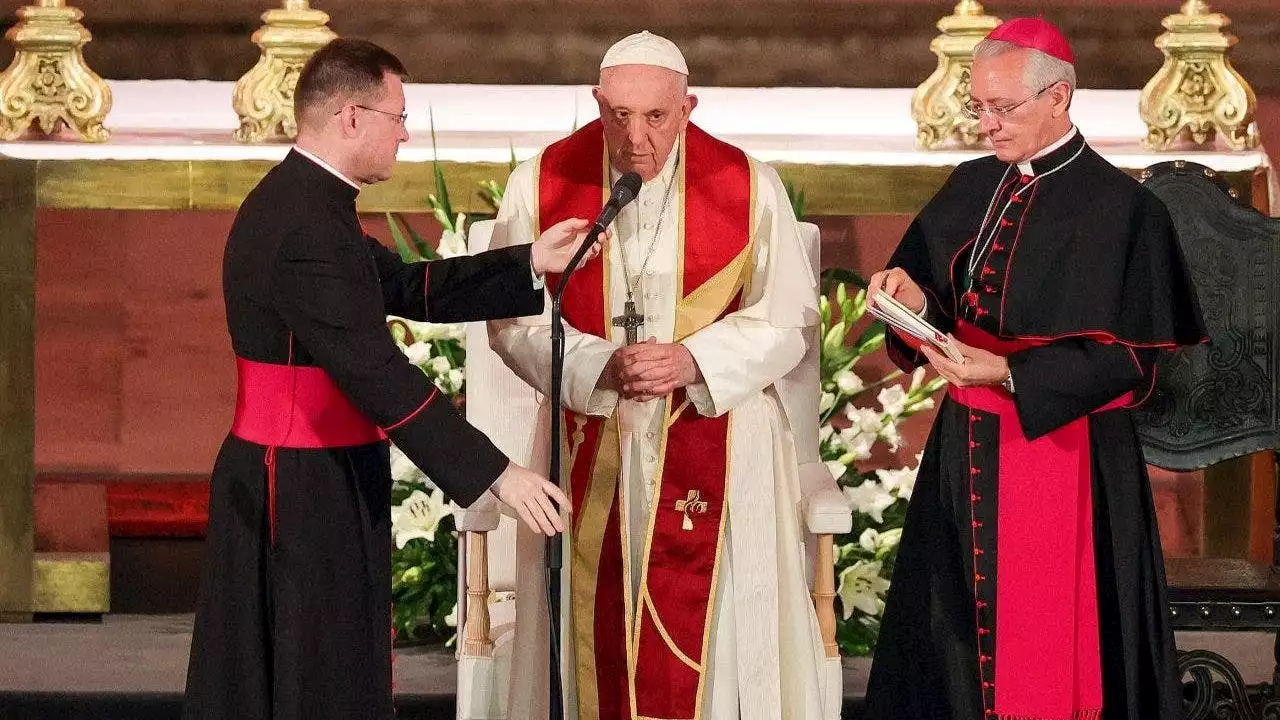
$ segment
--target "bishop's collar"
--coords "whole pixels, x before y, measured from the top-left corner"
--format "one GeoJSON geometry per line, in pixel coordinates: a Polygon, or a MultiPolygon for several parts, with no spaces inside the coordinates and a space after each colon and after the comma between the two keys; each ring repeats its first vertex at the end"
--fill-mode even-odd
{"type": "Polygon", "coordinates": [[[1023,176],[1036,176],[1052,170],[1062,165],[1075,156],[1085,143],[1083,136],[1074,125],[1064,136],[1035,155],[1031,160],[1018,163],[1017,168],[1023,176]]]}

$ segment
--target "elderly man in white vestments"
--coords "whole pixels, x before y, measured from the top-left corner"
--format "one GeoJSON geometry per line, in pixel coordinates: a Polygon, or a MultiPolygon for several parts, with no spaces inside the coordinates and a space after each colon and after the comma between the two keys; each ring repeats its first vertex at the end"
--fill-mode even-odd
{"type": "MultiPolygon", "coordinates": [[[[815,720],[821,717],[823,648],[807,585],[793,427],[816,418],[788,416],[774,385],[797,366],[805,352],[803,329],[816,323],[817,289],[785,190],[775,171],[688,122],[698,99],[687,92],[687,66],[672,42],[644,31],[621,40],[605,54],[595,94],[601,117],[517,168],[510,177],[493,236],[493,247],[527,243],[561,217],[595,215],[619,175],[635,170],[644,182],[638,198],[618,215],[604,257],[571,275],[564,303],[566,342],[564,386],[566,471],[574,506],[567,558],[565,673],[568,716],[580,720],[626,720],[631,718],[786,719],[815,720]]],[[[541,539],[527,533],[519,538],[518,618],[513,660],[511,717],[545,717],[546,651],[541,539]]],[[[491,345],[515,373],[545,396],[550,384],[550,312],[538,317],[489,324],[491,345]]],[[[544,400],[536,448],[547,446],[548,407],[544,400]]]]}

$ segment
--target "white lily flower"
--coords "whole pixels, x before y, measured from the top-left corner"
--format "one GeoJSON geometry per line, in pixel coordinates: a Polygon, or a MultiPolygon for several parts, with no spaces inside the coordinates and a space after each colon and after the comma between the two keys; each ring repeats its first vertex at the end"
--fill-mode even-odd
{"type": "Polygon", "coordinates": [[[922,386],[926,375],[927,370],[925,366],[919,367],[913,372],[911,386],[910,384],[909,392],[914,392],[922,386]]]}
{"type": "Polygon", "coordinates": [[[848,620],[856,609],[873,616],[878,616],[882,609],[882,605],[879,601],[881,596],[888,591],[889,582],[879,575],[883,564],[878,561],[859,561],[846,569],[840,574],[838,593],[841,600],[844,619],[848,620]]]}
{"type": "Polygon", "coordinates": [[[835,432],[834,426],[829,423],[824,423],[819,429],[819,439],[820,443],[824,443],[832,437],[835,432]]]}
{"type": "Polygon", "coordinates": [[[901,444],[902,440],[899,431],[897,420],[887,423],[881,430],[878,436],[888,444],[892,452],[897,452],[901,444]]]}
{"type": "Polygon", "coordinates": [[[433,541],[441,520],[453,513],[452,509],[446,501],[443,491],[436,489],[429,494],[417,489],[400,504],[391,508],[392,534],[397,548],[403,549],[408,541],[417,538],[433,541]]]}
{"type": "Polygon", "coordinates": [[[442,379],[444,382],[446,392],[450,394],[456,394],[461,391],[465,380],[465,375],[463,370],[456,368],[452,368],[442,379]]]}
{"type": "Polygon", "coordinates": [[[394,482],[400,484],[411,484],[426,481],[426,475],[393,443],[390,447],[390,460],[391,474],[394,482]]]}
{"type": "Polygon", "coordinates": [[[876,551],[882,551],[894,548],[900,544],[902,533],[902,527],[894,528],[878,533],[876,540],[876,551]]]}
{"type": "Polygon", "coordinates": [[[895,496],[885,491],[883,487],[875,480],[868,479],[856,487],[847,487],[843,489],[850,502],[857,511],[870,517],[877,523],[883,523],[883,511],[894,504],[898,500],[895,496]]]}
{"type": "Polygon", "coordinates": [[[458,606],[456,602],[449,614],[445,617],[444,621],[446,626],[456,628],[458,620],[458,606]]]}
{"type": "Polygon", "coordinates": [[[842,370],[834,375],[834,380],[837,386],[844,395],[853,395],[864,389],[865,385],[861,378],[850,370],[842,370]]]}
{"type": "Polygon", "coordinates": [[[851,427],[855,427],[861,431],[874,434],[878,433],[883,425],[881,413],[866,407],[856,407],[849,405],[846,409],[846,416],[852,423],[851,427]]]}
{"type": "Polygon", "coordinates": [[[879,533],[874,528],[866,528],[859,538],[859,545],[868,552],[874,552],[878,546],[879,533]]]}
{"type": "Polygon", "coordinates": [[[431,344],[427,342],[418,341],[404,348],[403,351],[407,358],[412,364],[420,366],[428,361],[431,357],[433,349],[431,344]]]}
{"type": "Polygon", "coordinates": [[[833,407],[835,402],[835,394],[827,392],[822,392],[820,399],[819,409],[819,413],[825,413],[833,407]]]}
{"type": "Polygon", "coordinates": [[[898,497],[909,498],[915,483],[918,469],[918,465],[914,468],[906,467],[894,470],[886,469],[877,469],[875,473],[880,482],[888,492],[897,492],[898,497]]]}
{"type": "Polygon", "coordinates": [[[447,357],[441,356],[433,357],[428,365],[428,370],[431,374],[439,376],[446,375],[452,369],[452,365],[447,357]]]}
{"type": "MultiPolygon", "coordinates": [[[[447,230],[442,232],[437,251],[442,258],[449,258],[467,254],[467,248],[465,240],[465,232],[452,232],[447,230]]],[[[465,215],[459,215],[456,227],[462,227],[465,220],[465,215]]]]}
{"type": "Polygon", "coordinates": [[[856,426],[840,431],[839,436],[842,443],[855,460],[864,460],[870,457],[870,451],[879,437],[876,431],[867,432],[856,426]]]}
{"type": "Polygon", "coordinates": [[[878,402],[882,405],[883,412],[895,419],[904,412],[908,396],[907,392],[903,389],[901,385],[897,385],[882,389],[877,397],[878,402]]]}

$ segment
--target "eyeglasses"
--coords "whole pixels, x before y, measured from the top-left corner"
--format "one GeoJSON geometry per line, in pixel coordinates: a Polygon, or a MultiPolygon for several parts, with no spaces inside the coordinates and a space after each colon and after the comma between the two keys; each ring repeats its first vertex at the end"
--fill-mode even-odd
{"type": "Polygon", "coordinates": [[[1025,104],[1037,98],[1054,85],[1047,86],[1030,96],[1010,105],[999,107],[987,107],[976,101],[971,99],[962,108],[963,114],[970,119],[977,120],[984,114],[989,114],[999,120],[1003,120],[1011,113],[1025,104]]]}
{"type": "MultiPolygon", "coordinates": [[[[399,124],[403,126],[406,122],[408,117],[408,112],[395,113],[386,111],[371,107],[366,106],[359,104],[354,104],[353,107],[355,107],[371,111],[392,117],[397,118],[399,124]]],[[[340,114],[343,110],[339,109],[334,115],[340,114]]]]}

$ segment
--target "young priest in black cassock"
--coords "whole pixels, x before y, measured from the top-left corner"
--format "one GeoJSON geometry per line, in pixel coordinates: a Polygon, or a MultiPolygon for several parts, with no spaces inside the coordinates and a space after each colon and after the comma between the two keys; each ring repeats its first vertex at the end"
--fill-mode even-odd
{"type": "Polygon", "coordinates": [[[1072,125],[1067,112],[1075,80],[1070,46],[1055,27],[1040,19],[1019,19],[1000,25],[976,51],[970,111],[995,146],[996,156],[963,163],[915,220],[884,271],[870,281],[960,341],[966,363],[954,363],[938,352],[890,337],[890,353],[904,370],[929,361],[950,383],[918,470],[886,605],[866,699],[867,720],[1097,720],[1175,720],[1181,713],[1172,634],[1167,621],[1163,564],[1148,478],[1128,408],[1146,399],[1158,350],[1203,341],[1202,322],[1167,210],[1154,195],[1100,157],[1072,125]]]}
{"type": "Polygon", "coordinates": [[[490,488],[536,530],[550,534],[563,529],[555,503],[567,503],[557,487],[509,461],[484,435],[461,419],[445,396],[397,349],[384,324],[387,313],[437,323],[538,314],[544,294],[535,275],[563,270],[588,223],[572,220],[550,229],[535,245],[422,264],[407,264],[362,232],[354,205],[360,185],[389,178],[398,145],[406,139],[401,64],[385,50],[361,41],[337,40],[314,54],[299,79],[295,103],[300,126],[298,144],[243,202],[228,239],[224,262],[224,290],[228,323],[239,375],[236,415],[213,470],[206,564],[191,653],[183,718],[240,719],[391,718],[390,499],[388,437],[453,500],[467,506],[490,488]]]}

